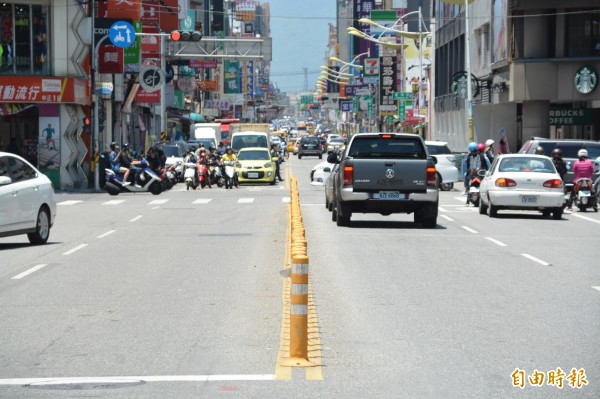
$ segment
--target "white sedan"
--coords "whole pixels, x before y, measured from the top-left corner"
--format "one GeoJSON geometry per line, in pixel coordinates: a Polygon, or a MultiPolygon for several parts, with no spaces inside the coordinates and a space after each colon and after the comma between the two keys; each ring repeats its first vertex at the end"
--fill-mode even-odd
{"type": "Polygon", "coordinates": [[[532,210],[541,211],[546,217],[552,214],[553,218],[558,220],[562,218],[564,197],[563,183],[550,158],[542,155],[509,154],[498,156],[483,179],[480,186],[480,195],[479,214],[488,213],[490,217],[496,217],[498,211],[503,209],[520,210],[532,210]]]}
{"type": "Polygon", "coordinates": [[[334,165],[327,162],[321,162],[314,167],[311,172],[311,184],[316,185],[323,185],[329,176],[334,166],[334,165]]]}
{"type": "Polygon", "coordinates": [[[33,245],[45,244],[49,237],[50,229],[53,225],[56,215],[56,205],[53,186],[49,178],[40,172],[26,160],[16,155],[10,153],[0,152],[0,237],[27,234],[29,240],[33,245]]]}

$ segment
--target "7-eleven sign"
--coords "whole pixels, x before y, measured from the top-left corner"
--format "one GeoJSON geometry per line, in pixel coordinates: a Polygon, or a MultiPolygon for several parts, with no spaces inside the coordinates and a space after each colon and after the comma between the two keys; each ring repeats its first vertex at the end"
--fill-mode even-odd
{"type": "Polygon", "coordinates": [[[378,76],[379,74],[379,58],[365,58],[364,61],[364,76],[378,76]]]}

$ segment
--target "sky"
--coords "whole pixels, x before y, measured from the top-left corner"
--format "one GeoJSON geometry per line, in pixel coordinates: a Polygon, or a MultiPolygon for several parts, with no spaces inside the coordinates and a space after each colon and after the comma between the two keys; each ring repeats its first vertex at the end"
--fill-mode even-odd
{"type": "Polygon", "coordinates": [[[270,3],[271,21],[271,35],[273,42],[273,59],[271,63],[271,82],[276,83],[281,90],[288,93],[303,91],[305,86],[304,68],[308,68],[308,90],[313,92],[320,70],[320,66],[325,64],[325,57],[329,33],[328,22],[335,25],[336,11],[336,0],[270,0],[262,2],[270,3]]]}

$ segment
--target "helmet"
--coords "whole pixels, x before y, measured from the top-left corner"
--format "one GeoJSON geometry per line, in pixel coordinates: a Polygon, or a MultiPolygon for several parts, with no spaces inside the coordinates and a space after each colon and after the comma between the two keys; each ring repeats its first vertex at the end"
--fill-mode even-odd
{"type": "Polygon", "coordinates": [[[534,154],[540,155],[544,155],[545,151],[543,147],[541,146],[537,146],[534,151],[534,154]]]}
{"type": "Polygon", "coordinates": [[[553,156],[562,157],[562,150],[559,148],[555,148],[552,152],[552,154],[553,156]]]}
{"type": "Polygon", "coordinates": [[[113,151],[117,146],[118,148],[118,144],[117,142],[113,142],[110,145],[110,147],[113,151]]]}
{"type": "Polygon", "coordinates": [[[210,151],[215,150],[216,150],[216,148],[214,144],[211,144],[209,148],[210,151]]]}
{"type": "Polygon", "coordinates": [[[484,151],[485,149],[485,145],[483,143],[479,143],[477,146],[477,149],[480,151],[484,151]]]}
{"type": "Polygon", "coordinates": [[[473,142],[469,143],[468,147],[469,151],[475,151],[477,148],[477,144],[478,143],[473,142]]]}
{"type": "Polygon", "coordinates": [[[580,149],[577,154],[579,158],[584,157],[586,157],[587,159],[588,155],[588,151],[585,149],[580,149]]]}
{"type": "Polygon", "coordinates": [[[485,143],[485,146],[488,147],[494,144],[496,142],[492,139],[488,139],[485,143]]]}
{"type": "Polygon", "coordinates": [[[232,147],[230,146],[226,146],[226,151],[232,150],[232,147]]]}
{"type": "Polygon", "coordinates": [[[123,144],[123,149],[128,149],[129,148],[129,144],[128,143],[124,143],[126,144],[123,144]]]}

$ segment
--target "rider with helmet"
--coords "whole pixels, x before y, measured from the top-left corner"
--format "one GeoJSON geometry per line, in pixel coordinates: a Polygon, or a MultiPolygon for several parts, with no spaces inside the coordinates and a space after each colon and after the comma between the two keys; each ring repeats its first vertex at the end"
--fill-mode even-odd
{"type": "MultiPolygon", "coordinates": [[[[221,159],[223,163],[228,162],[234,162],[234,164],[237,160],[237,156],[234,153],[233,148],[232,150],[231,146],[227,146],[225,154],[221,157],[221,159]]],[[[237,177],[237,172],[236,170],[234,177],[234,185],[238,186],[237,177]]],[[[223,175],[226,175],[225,170],[223,170],[223,175]]]]}
{"type": "Polygon", "coordinates": [[[492,164],[494,160],[496,156],[496,154],[494,148],[495,141],[492,139],[488,139],[485,144],[486,150],[485,149],[485,154],[491,165],[491,162],[492,164]]]}
{"type": "Polygon", "coordinates": [[[558,147],[553,149],[552,154],[552,161],[558,173],[563,181],[564,181],[564,177],[567,171],[567,167],[565,162],[562,157],[562,150],[558,147]]]}
{"type": "Polygon", "coordinates": [[[537,146],[534,150],[534,154],[539,155],[544,155],[545,153],[545,151],[543,147],[541,146],[537,146]]]}
{"type": "MultiPolygon", "coordinates": [[[[575,161],[572,168],[574,175],[573,183],[576,185],[579,179],[586,178],[591,179],[593,178],[594,168],[593,162],[588,160],[588,151],[585,149],[580,149],[577,154],[580,160],[575,161]]],[[[571,210],[574,197],[575,193],[575,189],[572,189],[570,199],[568,205],[568,209],[571,210]]]]}
{"type": "Polygon", "coordinates": [[[475,176],[480,169],[489,170],[489,161],[484,154],[485,146],[483,143],[478,144],[475,142],[471,142],[468,147],[470,152],[466,158],[465,163],[465,178],[464,182],[465,190],[465,194],[468,193],[469,187],[469,183],[473,176],[475,176]]]}

